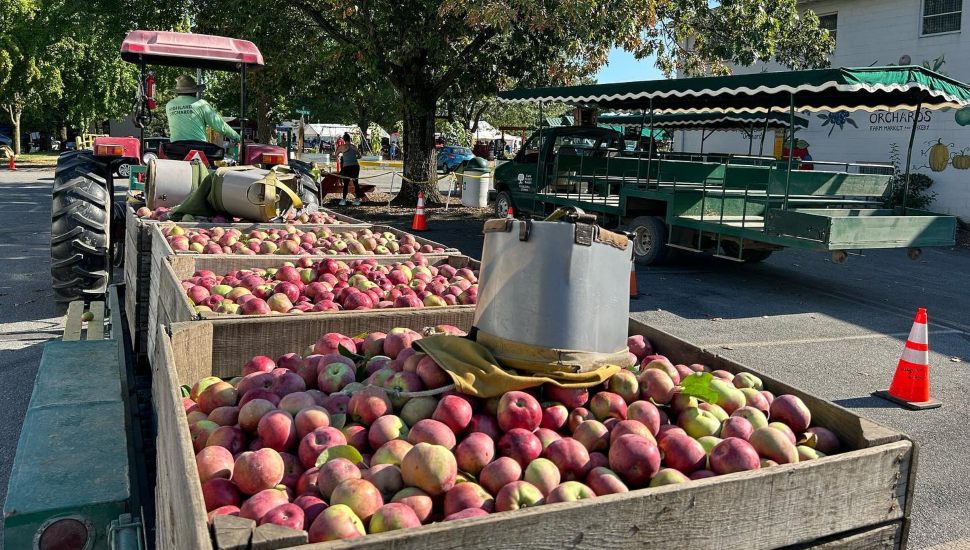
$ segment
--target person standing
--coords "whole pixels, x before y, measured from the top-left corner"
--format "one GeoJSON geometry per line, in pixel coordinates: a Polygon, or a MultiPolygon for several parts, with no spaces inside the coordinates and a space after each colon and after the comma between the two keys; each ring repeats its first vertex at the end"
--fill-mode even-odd
{"type": "Polygon", "coordinates": [[[351,181],[353,182],[355,199],[352,204],[358,207],[361,203],[361,195],[359,181],[360,166],[358,162],[359,156],[359,151],[352,142],[348,133],[344,133],[341,144],[337,147],[336,153],[339,165],[339,173],[343,181],[343,190],[342,199],[338,205],[345,206],[347,203],[347,197],[351,181]]]}
{"type": "MultiPolygon", "coordinates": [[[[341,165],[339,155],[340,153],[338,152],[345,143],[349,142],[349,139],[344,141],[343,137],[338,137],[334,145],[334,153],[336,160],[335,167],[338,173],[339,173],[341,169],[341,165]]],[[[344,135],[349,137],[349,133],[344,133],[344,135]]]]}

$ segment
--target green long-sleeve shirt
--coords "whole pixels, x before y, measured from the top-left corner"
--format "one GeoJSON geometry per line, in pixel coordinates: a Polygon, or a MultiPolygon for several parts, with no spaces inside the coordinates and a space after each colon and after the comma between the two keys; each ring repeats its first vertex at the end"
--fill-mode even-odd
{"type": "Polygon", "coordinates": [[[220,133],[232,141],[239,141],[239,135],[223,121],[221,117],[208,102],[190,95],[179,95],[167,103],[165,108],[168,120],[170,136],[172,141],[192,140],[207,141],[206,128],[211,128],[220,133]]]}

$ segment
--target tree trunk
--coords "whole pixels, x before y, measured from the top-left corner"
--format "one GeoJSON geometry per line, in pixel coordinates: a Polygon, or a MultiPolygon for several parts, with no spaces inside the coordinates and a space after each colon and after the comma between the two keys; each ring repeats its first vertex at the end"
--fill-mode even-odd
{"type": "Polygon", "coordinates": [[[256,107],[257,129],[257,142],[264,144],[269,143],[274,130],[274,126],[270,117],[270,110],[269,99],[265,93],[257,93],[256,107]]]}
{"type": "Polygon", "coordinates": [[[12,126],[13,136],[11,136],[12,140],[14,155],[21,155],[21,121],[22,107],[15,103],[8,107],[12,126]]]}
{"type": "Polygon", "coordinates": [[[68,128],[66,122],[62,121],[59,125],[59,134],[58,136],[62,146],[62,151],[64,146],[65,147],[68,140],[68,128]]]}
{"type": "Polygon", "coordinates": [[[364,118],[360,118],[357,122],[357,126],[360,132],[361,138],[361,145],[360,150],[362,154],[366,152],[372,152],[370,146],[370,142],[367,136],[367,132],[369,121],[364,118]]]}
{"type": "Polygon", "coordinates": [[[436,167],[436,152],[434,140],[435,124],[435,98],[418,98],[403,101],[403,153],[404,177],[400,191],[392,203],[405,206],[415,206],[418,192],[423,192],[426,204],[443,204],[442,198],[438,190],[436,167]]]}

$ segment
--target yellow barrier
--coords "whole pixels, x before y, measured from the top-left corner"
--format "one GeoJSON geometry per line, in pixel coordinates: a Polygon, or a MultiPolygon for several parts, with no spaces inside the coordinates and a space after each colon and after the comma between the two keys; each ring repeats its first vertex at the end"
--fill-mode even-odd
{"type": "Polygon", "coordinates": [[[399,168],[403,169],[403,161],[397,160],[384,160],[376,161],[359,159],[358,162],[362,168],[399,168]]]}

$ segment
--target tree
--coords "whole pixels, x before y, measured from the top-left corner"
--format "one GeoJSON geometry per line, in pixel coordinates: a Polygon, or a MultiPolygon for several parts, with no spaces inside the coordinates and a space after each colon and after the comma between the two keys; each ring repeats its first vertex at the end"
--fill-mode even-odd
{"type": "Polygon", "coordinates": [[[32,103],[60,95],[61,86],[60,73],[52,60],[62,53],[57,42],[50,39],[40,7],[34,0],[13,0],[0,17],[4,30],[0,37],[0,84],[0,106],[9,119],[12,127],[14,154],[21,154],[21,118],[25,109],[32,103]]]}
{"type": "Polygon", "coordinates": [[[678,68],[688,72],[722,69],[725,60],[740,62],[773,59],[791,66],[824,65],[832,45],[813,14],[799,17],[794,0],[735,0],[710,7],[708,0],[497,0],[481,2],[466,0],[374,0],[349,4],[341,0],[287,0],[304,12],[324,35],[358,52],[355,69],[386,80],[399,93],[404,123],[404,176],[417,183],[406,183],[395,201],[410,205],[421,190],[431,204],[441,200],[435,183],[434,124],[438,101],[457,85],[473,84],[474,92],[457,96],[473,97],[496,93],[501,84],[540,85],[569,83],[592,74],[604,63],[611,48],[618,45],[641,56],[656,54],[659,66],[669,72],[678,68]]]}
{"type": "MultiPolygon", "coordinates": [[[[319,83],[322,75],[332,70],[327,54],[332,42],[329,38],[316,36],[312,25],[291,6],[279,0],[265,0],[258,9],[239,9],[240,4],[233,0],[208,0],[199,4],[195,32],[219,35],[250,40],[259,48],[264,58],[264,66],[247,74],[247,118],[255,118],[257,125],[257,139],[264,143],[268,142],[278,122],[295,117],[294,110],[305,105],[302,99],[320,92],[319,83]]],[[[214,77],[207,93],[227,112],[238,113],[240,84],[238,75],[223,74],[214,77]]]]}
{"type": "Polygon", "coordinates": [[[94,0],[82,3],[71,0],[7,0],[0,15],[0,105],[11,120],[16,147],[19,151],[20,120],[25,110],[30,109],[35,119],[49,122],[56,120],[64,135],[68,122],[85,128],[93,121],[130,112],[137,84],[137,71],[134,65],[121,61],[118,46],[129,29],[141,27],[161,29],[170,28],[185,19],[189,0],[171,0],[161,7],[136,0],[94,0]]]}

